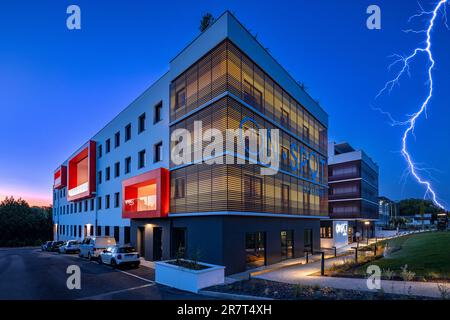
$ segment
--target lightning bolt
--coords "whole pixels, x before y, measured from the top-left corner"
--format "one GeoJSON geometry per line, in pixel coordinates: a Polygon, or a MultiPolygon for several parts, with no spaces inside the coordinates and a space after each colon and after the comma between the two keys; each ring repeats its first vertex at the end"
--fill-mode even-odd
{"type": "MultiPolygon", "coordinates": [[[[433,81],[432,72],[435,65],[435,61],[432,54],[431,47],[431,34],[438,14],[442,9],[444,16],[444,23],[447,27],[446,8],[445,6],[448,0],[440,0],[435,6],[432,11],[426,11],[419,5],[421,11],[417,14],[413,15],[410,20],[417,17],[427,16],[429,17],[427,30],[405,30],[405,32],[422,33],[426,34],[426,39],[425,46],[416,48],[410,55],[405,57],[398,55],[394,55],[397,59],[389,66],[389,70],[393,66],[399,63],[403,64],[400,71],[395,78],[387,82],[377,95],[377,98],[386,91],[391,92],[395,85],[398,85],[401,77],[406,73],[409,75],[409,69],[410,63],[415,57],[421,53],[426,55],[430,63],[427,71],[428,77],[428,95],[421,105],[419,110],[411,115],[407,121],[403,122],[396,121],[388,114],[394,125],[404,125],[407,127],[402,136],[402,146],[401,153],[407,162],[409,170],[419,184],[423,185],[426,189],[425,196],[430,195],[434,204],[443,209],[445,209],[443,205],[439,201],[430,181],[426,180],[419,175],[420,170],[413,161],[407,147],[407,140],[410,134],[414,136],[415,125],[418,118],[425,113],[426,117],[426,111],[433,94],[433,81]]],[[[382,113],[386,114],[385,112],[381,111],[382,113]]]]}

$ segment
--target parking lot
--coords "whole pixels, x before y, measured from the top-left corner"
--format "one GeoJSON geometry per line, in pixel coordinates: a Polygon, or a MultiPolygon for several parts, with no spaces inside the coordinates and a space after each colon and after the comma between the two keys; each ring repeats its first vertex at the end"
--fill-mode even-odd
{"type": "Polygon", "coordinates": [[[154,269],[142,266],[137,269],[114,269],[108,266],[98,264],[97,262],[79,258],[78,255],[68,255],[51,252],[41,252],[41,248],[2,248],[0,252],[0,299],[79,299],[102,300],[114,299],[151,300],[202,299],[206,297],[181,291],[154,283],[154,269]],[[70,274],[65,273],[70,265],[78,265],[81,272],[81,289],[68,289],[66,283],[70,274]]]}

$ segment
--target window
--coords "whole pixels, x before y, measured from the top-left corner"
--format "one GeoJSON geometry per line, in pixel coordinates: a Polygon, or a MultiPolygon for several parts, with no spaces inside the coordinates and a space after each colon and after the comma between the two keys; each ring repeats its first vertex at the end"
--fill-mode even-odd
{"type": "Polygon", "coordinates": [[[184,107],[185,107],[186,101],[186,92],[184,88],[183,88],[176,93],[175,110],[176,111],[184,107]]]}
{"type": "Polygon", "coordinates": [[[333,238],[332,227],[330,226],[321,226],[320,229],[320,238],[330,239],[333,238]]]}
{"type": "Polygon", "coordinates": [[[249,233],[246,233],[245,243],[246,263],[246,268],[249,269],[260,267],[266,264],[266,253],[265,255],[266,249],[265,232],[253,232],[249,233]]]}
{"type": "Polygon", "coordinates": [[[120,230],[118,226],[114,226],[114,237],[117,243],[119,243],[120,237],[120,230]]]}
{"type": "Polygon", "coordinates": [[[108,181],[110,180],[110,167],[107,167],[105,173],[105,180],[108,181]]]}
{"type": "Polygon", "coordinates": [[[105,209],[109,209],[110,207],[110,195],[106,195],[105,198],[105,209]]]}
{"type": "Polygon", "coordinates": [[[140,133],[144,131],[145,129],[145,124],[146,114],[144,113],[140,115],[138,121],[138,133],[140,133]]]}
{"type": "Polygon", "coordinates": [[[109,236],[110,234],[110,227],[109,226],[105,226],[105,236],[109,236]]]}
{"type": "Polygon", "coordinates": [[[244,81],[243,85],[244,95],[244,101],[248,102],[252,107],[261,107],[262,105],[262,92],[255,88],[249,81],[245,80],[244,81]]]}
{"type": "Polygon", "coordinates": [[[184,177],[180,177],[180,178],[175,179],[175,199],[178,199],[185,198],[185,179],[184,177]]]}
{"type": "Polygon", "coordinates": [[[114,144],[115,148],[119,147],[120,145],[120,132],[116,132],[114,138],[114,144]]]}
{"type": "Polygon", "coordinates": [[[283,146],[281,148],[281,169],[285,170],[289,170],[290,153],[288,148],[287,148],[283,146]]]}
{"type": "Polygon", "coordinates": [[[161,161],[162,161],[162,142],[160,142],[154,145],[154,161],[155,163],[161,161]]]}
{"type": "Polygon", "coordinates": [[[289,114],[286,110],[282,110],[281,115],[280,123],[282,127],[289,128],[289,114]]]}
{"type": "Polygon", "coordinates": [[[293,233],[292,229],[287,231],[281,231],[281,256],[282,260],[289,259],[293,258],[293,233]]]}
{"type": "Polygon", "coordinates": [[[95,209],[94,206],[95,204],[94,199],[90,199],[90,211],[93,211],[95,209]]]}
{"type": "Polygon", "coordinates": [[[77,204],[77,203],[74,203],[74,213],[77,213],[77,207],[78,209],[77,204]]]}
{"type": "Polygon", "coordinates": [[[129,244],[130,242],[130,228],[129,226],[125,226],[124,229],[124,244],[129,244]]]}
{"type": "Polygon", "coordinates": [[[98,158],[101,158],[102,156],[102,145],[99,145],[98,148],[98,158]]]}
{"type": "Polygon", "coordinates": [[[289,196],[290,186],[286,184],[282,184],[281,187],[281,197],[282,207],[285,209],[289,209],[289,196]]]}
{"type": "Polygon", "coordinates": [[[155,124],[161,121],[162,119],[162,101],[155,105],[154,110],[154,124],[155,124]]]}
{"type": "Polygon", "coordinates": [[[125,142],[130,140],[131,138],[131,124],[128,124],[125,128],[125,142]]]}
{"type": "Polygon", "coordinates": [[[101,236],[101,226],[97,226],[97,230],[96,234],[97,236],[101,236]]]}
{"type": "Polygon", "coordinates": [[[117,191],[114,195],[114,207],[117,207],[115,208],[119,207],[120,203],[120,193],[118,192],[117,191]]]}
{"type": "Polygon", "coordinates": [[[140,169],[144,167],[145,167],[146,163],[146,152],[145,150],[141,150],[138,154],[138,169],[140,169]]]}
{"type": "Polygon", "coordinates": [[[131,157],[127,157],[125,160],[125,174],[126,174],[130,173],[131,167],[131,157]]]}
{"type": "Polygon", "coordinates": [[[88,202],[89,201],[85,200],[84,205],[84,211],[87,212],[88,210],[88,202]]]}
{"type": "Polygon", "coordinates": [[[109,153],[110,152],[110,148],[111,144],[110,139],[107,139],[105,143],[106,145],[106,153],[109,153]]]}
{"type": "Polygon", "coordinates": [[[99,197],[97,199],[97,209],[100,210],[102,209],[102,199],[103,198],[99,197]]]}
{"type": "Polygon", "coordinates": [[[81,214],[82,210],[82,202],[80,202],[78,203],[79,207],[78,210],[81,214]]]}
{"type": "Polygon", "coordinates": [[[307,143],[309,143],[309,138],[310,140],[309,133],[309,128],[307,126],[303,126],[303,140],[307,143]]]}
{"type": "Polygon", "coordinates": [[[101,184],[102,182],[102,171],[100,171],[102,170],[98,171],[98,184],[101,184]]]}
{"type": "Polygon", "coordinates": [[[114,166],[114,175],[115,177],[119,177],[120,175],[120,162],[116,162],[114,166]]]}
{"type": "Polygon", "coordinates": [[[245,201],[249,204],[253,204],[255,200],[262,200],[262,179],[258,177],[248,175],[244,175],[244,191],[245,201]]]}

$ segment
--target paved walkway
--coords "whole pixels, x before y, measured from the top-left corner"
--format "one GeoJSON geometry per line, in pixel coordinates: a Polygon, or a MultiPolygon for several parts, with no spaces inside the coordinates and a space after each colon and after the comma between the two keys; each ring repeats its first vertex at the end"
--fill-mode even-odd
{"type": "MultiPolygon", "coordinates": [[[[329,277],[311,276],[320,272],[320,260],[305,264],[298,263],[261,272],[252,273],[252,277],[256,278],[292,284],[311,285],[317,285],[321,287],[330,287],[340,289],[350,289],[368,291],[377,291],[368,289],[366,279],[358,278],[329,277]]],[[[381,280],[381,286],[385,293],[408,294],[428,297],[441,298],[441,294],[438,288],[438,283],[422,282],[415,282],[395,281],[381,280]]],[[[325,269],[329,268],[334,264],[338,264],[342,263],[346,260],[353,260],[355,255],[351,254],[339,256],[336,258],[330,258],[325,260],[325,269]]],[[[439,283],[442,285],[450,291],[450,284],[439,283]]],[[[360,248],[365,245],[360,244],[360,248]]]]}

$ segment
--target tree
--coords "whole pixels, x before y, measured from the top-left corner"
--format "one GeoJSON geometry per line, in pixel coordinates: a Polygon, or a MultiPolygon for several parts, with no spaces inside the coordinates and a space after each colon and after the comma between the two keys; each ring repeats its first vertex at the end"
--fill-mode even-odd
{"type": "Polygon", "coordinates": [[[17,246],[38,245],[44,241],[51,239],[52,235],[52,209],[49,207],[30,207],[28,203],[24,200],[19,198],[17,200],[12,197],[6,197],[0,204],[0,246],[17,246]]]}
{"type": "Polygon", "coordinates": [[[215,20],[211,13],[208,13],[204,14],[200,22],[200,26],[199,28],[201,32],[203,32],[212,25],[215,20]]]}

